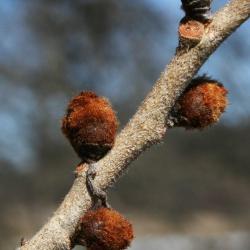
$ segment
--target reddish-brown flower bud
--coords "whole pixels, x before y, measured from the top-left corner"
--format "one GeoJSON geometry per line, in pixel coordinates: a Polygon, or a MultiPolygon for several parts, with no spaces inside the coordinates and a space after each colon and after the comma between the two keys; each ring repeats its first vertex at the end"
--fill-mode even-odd
{"type": "Polygon", "coordinates": [[[80,222],[80,231],[78,234],[78,238],[81,238],[89,250],[119,250],[126,249],[130,244],[133,238],[133,231],[131,223],[115,210],[108,208],[103,208],[103,207],[96,210],[91,210],[85,213],[80,222]]]}
{"type": "Polygon", "coordinates": [[[82,160],[86,162],[96,161],[103,157],[113,146],[118,125],[116,115],[107,99],[98,96],[92,92],[82,92],[72,99],[68,106],[67,112],[62,121],[62,131],[69,140],[72,146],[82,160]]]}
{"type": "Polygon", "coordinates": [[[222,84],[205,76],[194,79],[187,88],[177,102],[176,106],[177,108],[177,115],[179,119],[179,125],[188,128],[198,128],[202,129],[217,122],[224,111],[228,103],[227,96],[228,91],[224,88],[222,84]]]}

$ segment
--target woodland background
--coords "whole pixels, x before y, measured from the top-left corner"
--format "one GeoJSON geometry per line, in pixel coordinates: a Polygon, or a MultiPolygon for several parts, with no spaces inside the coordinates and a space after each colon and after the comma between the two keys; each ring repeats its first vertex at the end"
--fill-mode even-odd
{"type": "MultiPolygon", "coordinates": [[[[92,90],[109,98],[117,112],[120,122],[120,129],[128,121],[174,53],[177,42],[177,34],[178,22],[183,14],[180,8],[180,1],[154,0],[99,0],[42,0],[0,0],[0,249],[10,250],[16,246],[22,236],[29,237],[43,224],[62,200],[72,184],[74,167],[80,161],[60,131],[60,122],[69,99],[82,90],[92,90]]],[[[124,213],[134,224],[137,238],[133,249],[146,249],[139,244],[152,244],[152,239],[156,239],[155,244],[148,249],[162,249],[168,245],[173,249],[182,250],[181,245],[187,250],[191,240],[197,242],[197,249],[228,249],[236,244],[234,249],[250,249],[249,233],[250,227],[250,103],[250,69],[250,23],[246,22],[219,49],[206,64],[200,73],[207,73],[224,83],[229,90],[230,105],[219,124],[202,132],[177,129],[168,132],[164,143],[152,148],[135,161],[129,171],[110,192],[110,199],[113,207],[124,213]],[[235,238],[236,242],[229,243],[227,232],[235,238]],[[229,247],[220,247],[221,241],[229,247]],[[202,238],[206,243],[199,247],[202,238]]],[[[214,0],[214,9],[224,5],[226,1],[214,0]]]]}

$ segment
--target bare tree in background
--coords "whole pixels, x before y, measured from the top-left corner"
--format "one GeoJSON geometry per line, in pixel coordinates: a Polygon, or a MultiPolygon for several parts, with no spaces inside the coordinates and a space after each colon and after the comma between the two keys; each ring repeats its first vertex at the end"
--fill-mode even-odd
{"type": "MultiPolygon", "coordinates": [[[[205,26],[203,34],[194,46],[192,39],[186,40],[184,45],[181,39],[175,56],[160,77],[154,87],[131,120],[116,139],[115,145],[110,154],[98,162],[98,172],[95,179],[95,185],[99,188],[105,190],[115,182],[133,160],[148,147],[162,140],[168,128],[167,122],[170,112],[178,98],[196,73],[206,60],[227,37],[241,24],[249,18],[250,14],[250,4],[249,0],[233,0],[216,14],[209,25],[205,26]]],[[[61,205],[54,215],[49,221],[34,237],[21,247],[21,249],[71,249],[72,244],[71,239],[80,218],[91,206],[91,199],[86,188],[86,173],[82,170],[78,175],[70,191],[61,205]]]]}

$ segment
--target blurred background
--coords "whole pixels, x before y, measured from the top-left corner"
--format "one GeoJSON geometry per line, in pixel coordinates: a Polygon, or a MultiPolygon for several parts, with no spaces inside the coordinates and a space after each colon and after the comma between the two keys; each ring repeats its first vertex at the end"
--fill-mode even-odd
{"type": "MultiPolygon", "coordinates": [[[[0,249],[10,250],[16,248],[22,236],[29,238],[46,222],[68,191],[74,179],[73,171],[79,160],[60,131],[60,122],[69,99],[82,90],[91,90],[109,98],[118,114],[121,128],[126,124],[175,52],[178,23],[183,14],[180,8],[180,1],[158,0],[42,0],[0,0],[0,249]]],[[[224,83],[229,90],[230,105],[219,124],[202,132],[186,131],[182,129],[175,129],[167,133],[165,142],[150,149],[134,162],[128,172],[109,193],[112,206],[125,214],[132,222],[135,228],[136,239],[130,249],[205,250],[243,250],[250,249],[250,150],[250,69],[250,23],[246,22],[215,52],[199,73],[207,73],[224,83]]],[[[227,2],[221,0],[214,0],[213,11],[219,8],[227,2]]]]}

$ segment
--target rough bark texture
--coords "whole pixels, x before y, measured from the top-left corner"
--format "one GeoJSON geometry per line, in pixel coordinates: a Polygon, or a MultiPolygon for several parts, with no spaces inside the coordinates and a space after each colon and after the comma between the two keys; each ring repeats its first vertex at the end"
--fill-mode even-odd
{"type": "MultiPolygon", "coordinates": [[[[206,30],[200,43],[196,46],[188,51],[177,51],[176,55],[160,76],[152,90],[143,102],[134,116],[118,136],[114,147],[108,155],[97,163],[99,170],[95,180],[95,185],[100,188],[105,189],[111,186],[126,169],[131,162],[142,152],[151,145],[161,141],[167,130],[166,122],[168,115],[176,100],[193,77],[206,60],[227,37],[241,24],[250,17],[250,0],[233,0],[214,16],[213,20],[206,30]]],[[[79,219],[83,214],[91,205],[91,199],[86,188],[85,181],[85,173],[84,168],[75,180],[71,189],[58,209],[52,217],[32,239],[19,249],[23,250],[46,250],[67,250],[71,249],[71,243],[70,239],[74,232],[79,219]]]]}

